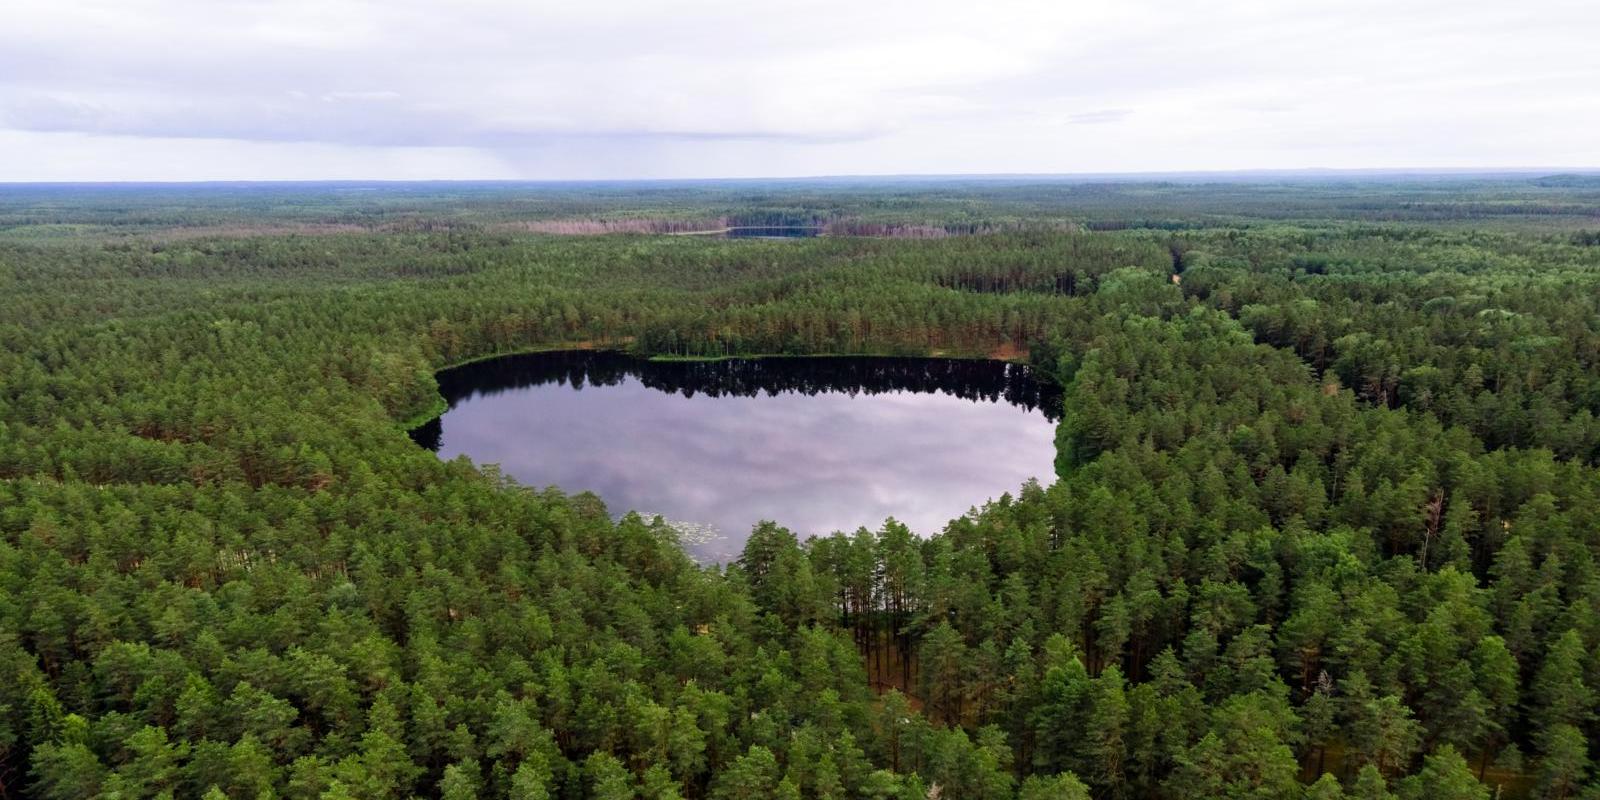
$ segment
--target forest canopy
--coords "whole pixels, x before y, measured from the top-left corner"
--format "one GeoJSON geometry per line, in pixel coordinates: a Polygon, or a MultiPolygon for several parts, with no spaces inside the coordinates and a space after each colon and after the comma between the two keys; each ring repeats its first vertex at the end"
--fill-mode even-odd
{"type": "Polygon", "coordinates": [[[989,181],[542,185],[19,187],[0,196],[0,797],[393,798],[1019,798],[1575,798],[1600,796],[1600,245],[1600,187],[1556,177],[1144,184],[989,181]],[[491,467],[437,459],[405,436],[440,407],[436,370],[492,354],[577,347],[680,356],[850,353],[1024,358],[1063,387],[1055,481],[1025,485],[936,531],[896,523],[802,540],[777,520],[757,526],[737,563],[705,568],[685,557],[670,527],[585,495],[517,486],[491,467]],[[744,240],[682,234],[736,225],[809,227],[821,236],[744,240]]]}

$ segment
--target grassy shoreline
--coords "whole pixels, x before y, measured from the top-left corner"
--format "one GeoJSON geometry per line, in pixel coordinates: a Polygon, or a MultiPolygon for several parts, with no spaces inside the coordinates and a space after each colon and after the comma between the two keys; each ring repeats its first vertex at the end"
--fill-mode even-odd
{"type": "Polygon", "coordinates": [[[441,396],[437,396],[424,410],[413,415],[396,421],[396,427],[403,431],[408,432],[414,430],[443,415],[448,409],[448,402],[441,396]]]}
{"type": "MultiPolygon", "coordinates": [[[[620,351],[628,342],[621,342],[616,345],[597,346],[594,342],[572,342],[495,352],[450,362],[432,369],[435,378],[443,372],[498,358],[558,351],[620,351]]],[[[436,393],[434,399],[422,410],[396,420],[395,425],[400,429],[408,432],[425,424],[442,415],[448,410],[448,402],[436,393]]]]}

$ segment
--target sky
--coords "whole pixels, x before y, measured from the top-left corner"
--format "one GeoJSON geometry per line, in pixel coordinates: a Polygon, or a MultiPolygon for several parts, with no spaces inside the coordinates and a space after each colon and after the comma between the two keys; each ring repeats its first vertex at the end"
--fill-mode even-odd
{"type": "Polygon", "coordinates": [[[0,181],[168,180],[599,179],[919,174],[1148,172],[1258,169],[1600,167],[1600,3],[1593,0],[979,0],[448,0],[5,0],[0,35],[0,181]]]}

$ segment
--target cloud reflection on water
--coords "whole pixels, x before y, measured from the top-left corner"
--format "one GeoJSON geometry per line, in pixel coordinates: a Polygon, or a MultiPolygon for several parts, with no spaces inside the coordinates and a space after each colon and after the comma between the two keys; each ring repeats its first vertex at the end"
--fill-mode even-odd
{"type": "Polygon", "coordinates": [[[713,397],[698,391],[691,397],[647,387],[633,374],[612,385],[546,383],[463,397],[442,419],[441,458],[467,455],[478,463],[496,463],[523,484],[597,493],[615,514],[637,509],[718,528],[727,539],[697,548],[699,556],[716,559],[735,556],[753,524],[770,518],[802,535],[880,526],[891,515],[924,535],[940,530],[950,520],[1034,477],[1047,484],[1053,477],[1053,425],[1040,411],[1006,403],[966,399],[941,392],[781,392],[775,395],[713,397]]]}

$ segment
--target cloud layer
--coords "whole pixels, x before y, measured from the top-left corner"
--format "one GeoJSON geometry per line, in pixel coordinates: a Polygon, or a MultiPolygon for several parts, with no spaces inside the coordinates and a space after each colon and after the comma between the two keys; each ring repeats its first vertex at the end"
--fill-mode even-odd
{"type": "Polygon", "coordinates": [[[11,0],[0,36],[0,179],[395,178],[618,178],[884,173],[1043,172],[1325,167],[1600,165],[1600,50],[1591,44],[1600,8],[1587,0],[1535,0],[1531,2],[1348,0],[1107,3],[919,0],[780,2],[563,2],[512,0],[11,0]]]}

